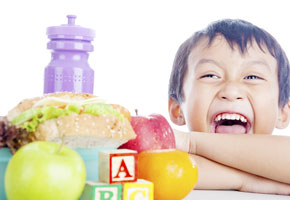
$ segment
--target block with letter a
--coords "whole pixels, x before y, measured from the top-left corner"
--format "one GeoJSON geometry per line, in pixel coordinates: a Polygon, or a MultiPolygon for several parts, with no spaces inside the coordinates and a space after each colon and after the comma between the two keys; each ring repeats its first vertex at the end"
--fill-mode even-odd
{"type": "Polygon", "coordinates": [[[131,183],[124,183],[123,186],[123,200],[152,200],[154,199],[153,192],[153,183],[142,179],[138,179],[137,182],[131,183]]]}
{"type": "Polygon", "coordinates": [[[137,151],[125,149],[119,149],[117,150],[104,150],[99,152],[99,181],[104,182],[110,184],[118,183],[133,182],[137,181],[137,151]]]}
{"type": "Polygon", "coordinates": [[[81,200],[121,200],[122,192],[122,185],[120,184],[110,184],[92,181],[87,181],[85,187],[85,188],[80,199],[81,200]]]}

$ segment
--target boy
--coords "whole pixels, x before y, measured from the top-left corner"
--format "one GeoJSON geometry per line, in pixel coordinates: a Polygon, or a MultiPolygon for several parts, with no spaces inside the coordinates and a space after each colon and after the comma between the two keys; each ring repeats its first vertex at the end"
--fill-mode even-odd
{"type": "Polygon", "coordinates": [[[171,74],[169,88],[169,112],[171,120],[178,125],[186,124],[191,133],[175,132],[177,148],[190,152],[197,163],[199,174],[199,180],[195,189],[230,189],[248,192],[269,193],[290,195],[290,137],[272,136],[273,128],[285,128],[289,125],[290,115],[289,90],[290,92],[289,63],[287,57],[275,39],[267,32],[243,20],[232,20],[228,19],[213,23],[205,29],[196,33],[181,45],[176,55],[171,74]]]}

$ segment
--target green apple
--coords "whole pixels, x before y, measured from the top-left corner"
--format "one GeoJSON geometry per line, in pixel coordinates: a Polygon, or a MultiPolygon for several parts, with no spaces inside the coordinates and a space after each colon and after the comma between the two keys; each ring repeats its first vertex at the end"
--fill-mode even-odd
{"type": "Polygon", "coordinates": [[[84,188],[86,179],[86,172],[84,162],[78,153],[64,145],[60,150],[60,145],[55,143],[38,141],[40,142],[33,142],[26,145],[19,149],[13,156],[8,164],[5,174],[5,189],[8,200],[77,200],[80,196],[84,188]]]}

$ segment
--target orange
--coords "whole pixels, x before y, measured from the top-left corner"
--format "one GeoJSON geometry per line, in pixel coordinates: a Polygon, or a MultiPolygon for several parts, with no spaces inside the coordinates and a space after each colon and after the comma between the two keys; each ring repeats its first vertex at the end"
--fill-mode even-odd
{"type": "Polygon", "coordinates": [[[183,151],[174,149],[170,149],[166,150],[149,150],[139,153],[138,158],[138,178],[143,179],[150,181],[154,183],[154,200],[180,200],[186,196],[193,189],[196,184],[198,178],[198,174],[197,167],[191,161],[191,159],[187,153],[183,151]]]}

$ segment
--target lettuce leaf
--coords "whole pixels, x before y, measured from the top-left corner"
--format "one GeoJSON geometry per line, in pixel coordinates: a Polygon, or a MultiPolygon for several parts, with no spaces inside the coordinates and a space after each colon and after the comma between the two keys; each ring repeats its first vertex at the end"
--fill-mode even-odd
{"type": "Polygon", "coordinates": [[[68,105],[63,109],[55,106],[48,106],[37,108],[33,108],[26,111],[17,116],[12,120],[12,124],[24,129],[28,131],[29,132],[35,132],[39,124],[47,120],[60,117],[65,115],[69,115],[73,113],[79,114],[81,112],[94,115],[101,115],[110,114],[120,118],[123,122],[125,118],[118,110],[113,109],[112,105],[101,103],[90,103],[92,104],[87,104],[82,106],[74,104],[68,105]]]}

